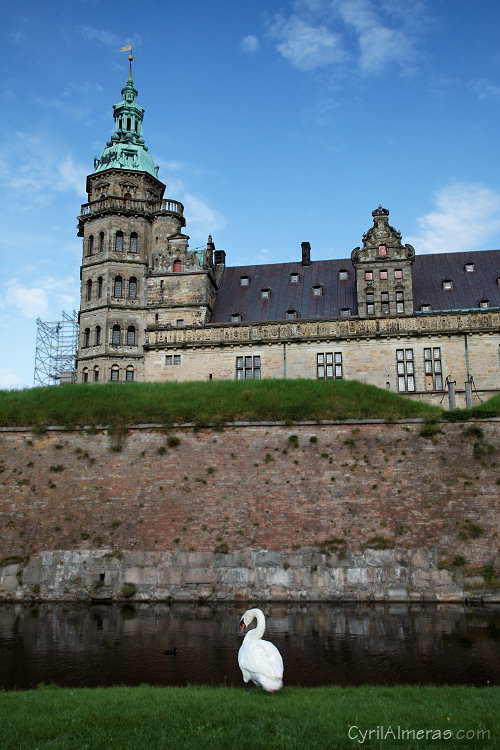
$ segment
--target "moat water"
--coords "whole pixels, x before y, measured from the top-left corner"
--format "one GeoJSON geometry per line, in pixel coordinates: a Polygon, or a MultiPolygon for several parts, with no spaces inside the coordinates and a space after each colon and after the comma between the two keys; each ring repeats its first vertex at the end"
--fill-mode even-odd
{"type": "MultiPolygon", "coordinates": [[[[0,689],[27,689],[46,682],[66,686],[156,685],[221,684],[239,686],[242,682],[236,655],[241,642],[237,624],[246,606],[239,603],[219,605],[177,604],[128,604],[96,605],[63,603],[59,604],[0,604],[0,689]]],[[[273,604],[261,605],[267,617],[266,637],[281,650],[285,666],[285,684],[305,686],[374,684],[381,685],[412,684],[463,684],[481,686],[500,684],[500,606],[468,607],[460,605],[385,605],[273,604]]]]}

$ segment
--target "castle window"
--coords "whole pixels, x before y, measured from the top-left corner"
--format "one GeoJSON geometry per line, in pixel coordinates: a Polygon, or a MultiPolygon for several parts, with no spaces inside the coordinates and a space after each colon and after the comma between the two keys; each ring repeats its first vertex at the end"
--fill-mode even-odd
{"type": "Polygon", "coordinates": [[[445,279],[444,281],[443,279],[442,286],[443,290],[452,290],[454,285],[453,286],[453,281],[449,279],[445,279]]]}
{"type": "Polygon", "coordinates": [[[403,277],[403,273],[402,269],[395,269],[394,272],[394,278],[397,279],[402,279],[403,277]]]}
{"type": "Polygon", "coordinates": [[[245,275],[240,277],[240,286],[249,286],[250,280],[251,279],[247,276],[245,275]]]}
{"type": "Polygon", "coordinates": [[[380,270],[379,275],[380,280],[387,280],[388,278],[388,271],[386,270],[380,270]]]}
{"type": "Polygon", "coordinates": [[[420,305],[420,311],[425,312],[430,312],[432,309],[431,305],[427,303],[424,303],[420,305]]]}
{"type": "Polygon", "coordinates": [[[117,298],[121,298],[123,293],[123,283],[122,276],[119,275],[115,277],[114,281],[114,285],[113,296],[117,298]]]}
{"type": "Polygon", "coordinates": [[[84,335],[83,340],[84,338],[83,346],[86,348],[90,347],[90,328],[85,328],[84,333],[84,335]]]}
{"type": "Polygon", "coordinates": [[[345,317],[349,317],[351,313],[351,312],[350,308],[341,308],[340,311],[340,316],[345,317]]]}
{"type": "Polygon", "coordinates": [[[94,382],[98,382],[99,380],[99,368],[100,367],[96,366],[94,368],[94,382]]]}
{"type": "Polygon", "coordinates": [[[404,313],[404,296],[402,291],[396,291],[396,312],[399,313],[404,313]]]}
{"type": "Polygon", "coordinates": [[[176,366],[181,364],[181,355],[166,355],[165,358],[165,365],[168,366],[176,366]]]}
{"type": "Polygon", "coordinates": [[[318,284],[319,285],[314,285],[312,288],[312,292],[313,296],[322,296],[323,292],[323,288],[322,286],[318,284]]]}
{"type": "Polygon", "coordinates": [[[136,330],[134,326],[130,325],[127,329],[127,345],[130,346],[135,346],[136,342],[136,330]]]}
{"type": "Polygon", "coordinates": [[[104,250],[104,232],[100,232],[99,237],[99,252],[103,252],[104,250]]]}
{"type": "Polygon", "coordinates": [[[366,293],[366,311],[367,315],[371,315],[375,314],[374,295],[374,293],[370,292],[366,293]]]}
{"type": "Polygon", "coordinates": [[[396,352],[396,367],[398,382],[398,392],[415,392],[414,362],[413,353],[413,349],[398,349],[396,352]]]}
{"type": "Polygon", "coordinates": [[[94,251],[94,236],[92,235],[90,235],[88,239],[88,256],[92,256],[94,251]]]}
{"type": "Polygon", "coordinates": [[[182,272],[182,261],[178,260],[175,260],[173,264],[173,272],[175,273],[182,272]]]}
{"type": "Polygon", "coordinates": [[[378,246],[378,256],[381,257],[385,257],[387,254],[387,246],[382,244],[378,246]]]}
{"type": "Polygon", "coordinates": [[[267,288],[264,288],[260,290],[260,292],[261,298],[265,300],[266,299],[270,299],[270,296],[271,290],[267,288]]]}
{"type": "Polygon", "coordinates": [[[110,376],[110,380],[113,381],[118,381],[119,379],[119,368],[116,364],[111,367],[110,376]]]}
{"type": "Polygon", "coordinates": [[[132,299],[136,299],[137,297],[137,281],[136,277],[131,277],[129,280],[129,298],[132,299]]]}
{"type": "Polygon", "coordinates": [[[115,251],[120,252],[124,251],[123,250],[123,246],[124,236],[122,231],[118,231],[116,234],[115,239],[115,251]]]}
{"type": "Polygon", "coordinates": [[[333,379],[331,378],[339,379],[343,378],[343,371],[342,352],[323,352],[317,354],[317,378],[320,379],[333,379]]]}
{"type": "Polygon", "coordinates": [[[82,381],[83,383],[87,383],[89,378],[89,373],[88,368],[84,368],[82,372],[82,381]]]}
{"type": "Polygon", "coordinates": [[[381,313],[384,314],[389,314],[390,310],[389,301],[389,293],[387,292],[382,292],[381,295],[381,313]]]}
{"type": "Polygon", "coordinates": [[[475,271],[475,268],[474,263],[470,262],[472,263],[466,263],[464,266],[464,268],[465,272],[470,273],[475,271]]]}
{"type": "Polygon", "coordinates": [[[121,341],[121,328],[119,324],[115,324],[112,328],[112,332],[111,343],[114,345],[120,345],[121,341]]]}
{"type": "Polygon", "coordinates": [[[86,283],[86,300],[89,301],[92,299],[92,281],[90,278],[86,283]]]}
{"type": "Polygon", "coordinates": [[[101,328],[100,326],[96,326],[95,331],[95,345],[100,345],[101,343],[101,328]]]}
{"type": "Polygon", "coordinates": [[[478,304],[479,308],[484,309],[490,308],[489,307],[490,305],[489,300],[485,299],[481,300],[480,300],[478,304]]]}
{"type": "Polygon", "coordinates": [[[294,284],[298,284],[300,281],[300,276],[299,274],[294,272],[290,274],[290,283],[294,284]]]}
{"type": "Polygon", "coordinates": [[[174,366],[180,365],[181,363],[181,355],[174,355],[174,360],[173,362],[174,366]]]}
{"type": "Polygon", "coordinates": [[[373,279],[373,271],[371,270],[367,270],[369,271],[365,271],[365,281],[372,281],[373,279]]]}
{"type": "Polygon", "coordinates": [[[424,361],[425,387],[427,391],[442,391],[443,387],[441,349],[440,347],[424,348],[424,361]]]}
{"type": "Polygon", "coordinates": [[[242,320],[242,315],[239,313],[233,313],[231,316],[231,322],[234,323],[240,323],[242,320]]]}
{"type": "Polygon", "coordinates": [[[260,379],[261,375],[261,357],[257,355],[255,356],[242,356],[236,357],[236,379],[260,379]]]}
{"type": "Polygon", "coordinates": [[[176,326],[179,328],[183,328],[184,326],[184,319],[177,319],[176,322],[176,326]]]}
{"type": "Polygon", "coordinates": [[[345,269],[340,269],[338,275],[339,280],[348,280],[349,276],[349,274],[347,270],[345,269]]]}
{"type": "Polygon", "coordinates": [[[131,366],[127,366],[125,374],[125,380],[129,382],[134,381],[134,368],[131,366]]]}
{"type": "Polygon", "coordinates": [[[97,297],[101,299],[103,292],[103,277],[99,276],[97,280],[97,297]]]}
{"type": "Polygon", "coordinates": [[[286,311],[285,316],[286,319],[296,319],[298,316],[298,312],[295,310],[291,309],[286,311]]]}
{"type": "Polygon", "coordinates": [[[137,233],[133,232],[132,232],[130,236],[130,252],[132,253],[136,253],[138,248],[138,237],[137,233]]]}

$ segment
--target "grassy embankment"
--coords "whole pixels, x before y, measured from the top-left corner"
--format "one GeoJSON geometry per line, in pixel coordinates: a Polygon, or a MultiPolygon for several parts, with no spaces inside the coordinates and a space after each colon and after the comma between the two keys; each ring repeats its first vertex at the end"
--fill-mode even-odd
{"type": "Polygon", "coordinates": [[[33,691],[0,693],[0,747],[4,750],[86,750],[156,750],[167,748],[183,750],[261,750],[329,750],[352,747],[423,749],[436,747],[457,748],[496,748],[500,737],[499,688],[439,687],[364,687],[287,688],[273,696],[254,688],[249,694],[238,688],[212,687],[165,688],[142,686],[135,688],[74,689],[47,687],[33,691]],[[371,739],[365,733],[372,729],[371,739]],[[418,737],[417,731],[428,732],[418,737]]]}
{"type": "Polygon", "coordinates": [[[500,414],[500,397],[495,398],[473,410],[458,410],[452,413],[355,381],[263,380],[259,381],[224,381],[177,383],[113,383],[94,385],[55,386],[14,391],[0,391],[0,426],[91,425],[157,423],[166,425],[188,423],[202,425],[238,421],[292,421],[331,419],[335,420],[380,418],[390,420],[418,417],[426,419],[439,418],[470,418],[500,414]]]}

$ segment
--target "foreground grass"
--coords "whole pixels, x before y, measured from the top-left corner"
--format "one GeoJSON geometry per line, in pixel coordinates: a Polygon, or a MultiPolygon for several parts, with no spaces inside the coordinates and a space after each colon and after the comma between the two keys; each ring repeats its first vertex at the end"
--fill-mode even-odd
{"type": "Polygon", "coordinates": [[[500,688],[436,687],[368,687],[285,688],[273,697],[255,688],[249,694],[238,688],[212,687],[165,688],[143,686],[136,688],[73,689],[48,687],[30,691],[0,693],[0,747],[4,750],[85,750],[156,750],[167,748],[202,750],[213,747],[219,750],[324,750],[359,747],[372,748],[493,748],[499,746],[500,724],[498,708],[500,688]],[[416,739],[418,730],[434,732],[434,737],[416,739]],[[384,740],[376,734],[378,726],[389,732],[384,740]],[[456,732],[471,733],[470,739],[456,737],[456,732]],[[398,741],[398,729],[411,732],[398,741]],[[372,739],[362,733],[372,729],[372,739]],[[444,732],[454,733],[448,739],[444,732]],[[487,734],[475,735],[476,730],[487,734]]]}
{"type": "Polygon", "coordinates": [[[221,381],[178,383],[112,383],[96,385],[53,386],[15,391],[0,391],[0,426],[91,425],[115,423],[128,424],[151,422],[165,424],[192,422],[200,424],[234,421],[291,421],[324,419],[377,418],[389,420],[440,415],[441,410],[356,381],[275,380],[254,381],[221,381]]]}

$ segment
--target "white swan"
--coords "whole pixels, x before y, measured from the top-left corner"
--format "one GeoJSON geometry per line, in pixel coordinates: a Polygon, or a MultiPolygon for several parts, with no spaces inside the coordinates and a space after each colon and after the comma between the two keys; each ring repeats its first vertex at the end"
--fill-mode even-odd
{"type": "Polygon", "coordinates": [[[251,680],[268,692],[273,693],[283,687],[283,662],[280,652],[271,642],[262,639],[265,629],[265,617],[262,611],[256,607],[245,612],[240,621],[240,632],[244,632],[254,619],[258,620],[255,628],[248,631],[238,653],[238,663],[243,675],[243,679],[246,684],[251,680]]]}

